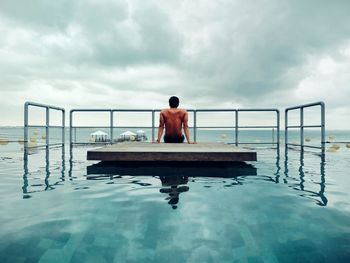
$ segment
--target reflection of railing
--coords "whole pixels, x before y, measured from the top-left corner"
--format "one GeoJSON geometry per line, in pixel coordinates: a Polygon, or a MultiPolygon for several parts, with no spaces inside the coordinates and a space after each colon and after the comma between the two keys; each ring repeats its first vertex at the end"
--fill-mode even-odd
{"type": "MultiPolygon", "coordinates": [[[[83,155],[79,154],[75,159],[73,155],[74,151],[80,152],[84,149],[69,147],[69,157],[67,169],[66,168],[65,147],[61,147],[61,151],[47,147],[45,151],[40,151],[41,154],[45,156],[45,173],[38,168],[43,166],[38,163],[38,159],[33,155],[24,157],[23,176],[23,198],[30,198],[33,194],[43,191],[53,190],[59,185],[64,184],[64,181],[73,181],[76,177],[74,175],[74,170],[81,170],[86,164],[86,173],[83,177],[88,180],[106,178],[116,180],[124,176],[133,177],[129,184],[135,184],[134,176],[155,176],[163,182],[167,178],[173,181],[179,176],[186,179],[186,177],[201,177],[206,178],[211,177],[228,178],[232,178],[233,182],[231,185],[244,185],[244,178],[257,175],[267,181],[275,183],[280,183],[281,172],[280,159],[280,153],[278,150],[276,157],[269,155],[269,167],[275,163],[276,167],[276,171],[273,176],[264,175],[258,172],[259,169],[250,164],[242,163],[236,163],[224,165],[220,164],[214,164],[189,165],[167,164],[158,163],[156,169],[154,165],[142,163],[136,167],[131,163],[98,163],[91,165],[91,163],[84,164],[81,159],[83,155]],[[60,162],[58,162],[59,158],[55,157],[54,167],[50,167],[50,153],[61,154],[60,162]],[[44,182],[39,184],[30,183],[31,180],[38,180],[38,178],[44,182]],[[75,169],[73,169],[73,165],[82,164],[75,169]],[[29,166],[38,171],[30,171],[29,166]],[[60,174],[59,178],[56,174],[60,174]],[[29,164],[31,160],[32,165],[29,164]]],[[[324,155],[319,156],[302,151],[291,151],[292,156],[289,156],[289,149],[286,147],[284,157],[284,170],[282,173],[282,182],[291,187],[298,192],[300,196],[313,200],[319,205],[324,206],[328,205],[328,199],[326,195],[326,178],[325,159],[324,155]],[[305,161],[305,157],[309,157],[320,158],[320,168],[311,172],[304,169],[317,168],[313,165],[319,161],[311,160],[305,161]],[[310,177],[310,175],[320,174],[320,178],[318,183],[315,176],[310,177]],[[313,187],[319,185],[319,191],[313,187]]],[[[229,185],[223,180],[225,187],[229,185]]],[[[28,155],[27,150],[23,154],[28,155]]],[[[145,184],[139,184],[142,186],[148,186],[145,184]]],[[[269,153],[273,153],[268,148],[269,153]]]]}
{"type": "MultiPolygon", "coordinates": [[[[60,172],[60,176],[57,181],[53,183],[51,179],[50,180],[51,175],[50,162],[50,147],[46,147],[45,150],[45,157],[45,173],[41,172],[41,176],[44,175],[46,176],[43,178],[44,184],[38,183],[40,184],[30,184],[29,181],[33,179],[37,179],[37,177],[33,178],[30,177],[31,173],[29,169],[29,163],[30,161],[28,157],[29,154],[27,150],[24,151],[24,163],[23,167],[24,171],[23,176],[23,184],[22,189],[23,195],[23,199],[31,198],[34,193],[51,190],[54,190],[57,185],[61,184],[61,182],[65,181],[66,166],[65,163],[65,147],[61,147],[61,164],[59,168],[60,172]]],[[[70,162],[69,180],[71,179],[71,175],[72,163],[70,162]]],[[[57,171],[57,168],[53,170],[57,171]]]]}
{"type": "Polygon", "coordinates": [[[28,146],[28,128],[45,128],[46,134],[45,132],[46,139],[45,137],[46,146],[58,145],[59,144],[49,144],[49,132],[50,128],[61,128],[62,130],[62,142],[60,145],[64,145],[65,141],[65,109],[59,107],[42,104],[31,102],[25,102],[24,107],[24,141],[26,149],[28,146]],[[46,125],[29,125],[29,106],[37,107],[46,109],[46,125]],[[54,110],[61,111],[62,113],[62,125],[60,126],[56,126],[50,125],[50,110],[54,110]]]}
{"type": "Polygon", "coordinates": [[[292,145],[304,147],[319,148],[324,149],[325,145],[325,106],[324,102],[316,102],[314,103],[307,104],[291,107],[285,109],[285,144],[287,148],[289,146],[287,145],[292,145]],[[306,108],[313,107],[316,106],[320,106],[321,112],[321,124],[319,125],[304,125],[304,109],[306,108]],[[305,145],[304,142],[304,129],[307,128],[321,128],[321,147],[317,146],[305,145]],[[288,129],[290,129],[291,128],[296,128],[300,129],[300,144],[293,144],[288,142],[288,129]],[[299,121],[299,125],[288,125],[288,112],[292,110],[300,110],[299,121]]]}
{"type": "MultiPolygon", "coordinates": [[[[279,145],[280,139],[280,114],[278,109],[187,109],[188,112],[193,114],[193,126],[189,127],[193,129],[193,140],[197,142],[197,129],[201,128],[216,129],[233,129],[235,133],[235,138],[234,145],[243,144],[275,144],[279,145]],[[198,126],[197,121],[198,115],[196,114],[200,112],[233,112],[235,121],[233,126],[198,126]],[[266,125],[244,126],[239,126],[239,112],[276,112],[276,125],[266,125]],[[239,129],[262,129],[272,129],[273,136],[272,142],[239,142],[239,129]],[[276,128],[276,142],[274,139],[274,132],[276,128]]],[[[148,128],[152,130],[152,142],[155,138],[155,113],[162,111],[158,109],[72,109],[70,112],[70,143],[71,145],[76,143],[76,128],[105,128],[109,129],[109,135],[110,137],[109,142],[114,142],[113,128],[148,128]],[[114,112],[136,112],[134,113],[146,112],[151,113],[151,117],[152,117],[150,126],[114,126],[114,112]],[[104,112],[109,113],[109,126],[74,126],[73,112],[104,112]],[[74,140],[73,137],[73,132],[74,134],[74,140]]]]}
{"type": "MultiPolygon", "coordinates": [[[[320,168],[319,172],[315,170],[313,173],[305,172],[305,151],[299,151],[299,165],[297,174],[299,176],[294,178],[292,174],[296,172],[289,169],[289,165],[294,168],[298,166],[292,161],[296,161],[289,157],[288,149],[286,146],[285,150],[284,163],[284,183],[290,184],[294,186],[293,189],[301,192],[300,196],[313,200],[320,206],[326,206],[328,202],[328,198],[326,196],[326,181],[325,158],[325,154],[317,155],[309,155],[320,159],[320,168]],[[306,181],[306,176],[309,174],[320,174],[320,182],[316,184],[315,178],[309,179],[309,183],[313,185],[319,184],[320,190],[318,191],[310,189],[306,181]]],[[[307,162],[313,164],[318,162],[307,162]]]]}

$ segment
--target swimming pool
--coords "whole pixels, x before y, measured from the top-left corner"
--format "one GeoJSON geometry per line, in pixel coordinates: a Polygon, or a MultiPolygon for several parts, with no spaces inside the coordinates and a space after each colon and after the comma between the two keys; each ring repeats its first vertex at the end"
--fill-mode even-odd
{"type": "Polygon", "coordinates": [[[32,151],[24,163],[20,145],[9,144],[0,147],[0,201],[0,226],[0,262],[350,262],[350,180],[348,173],[350,166],[350,150],[343,145],[335,153],[327,153],[324,161],[317,153],[281,149],[258,149],[258,162],[240,168],[239,177],[232,168],[216,174],[215,169],[196,168],[196,177],[191,177],[193,167],[154,167],[154,176],[145,168],[115,170],[105,167],[93,169],[96,162],[86,161],[86,152],[89,147],[59,148],[32,151]]]}

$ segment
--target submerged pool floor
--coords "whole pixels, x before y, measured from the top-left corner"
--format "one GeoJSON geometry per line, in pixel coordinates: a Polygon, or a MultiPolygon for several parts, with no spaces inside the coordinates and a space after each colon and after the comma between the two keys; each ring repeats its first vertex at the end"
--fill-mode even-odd
{"type": "Polygon", "coordinates": [[[95,161],[86,161],[86,147],[77,147],[72,150],[60,148],[31,152],[27,162],[23,162],[23,151],[6,146],[0,149],[0,227],[0,262],[350,262],[350,195],[349,190],[350,149],[342,148],[336,153],[328,153],[324,161],[315,153],[290,150],[258,149],[259,161],[233,167],[227,167],[223,170],[212,167],[153,166],[114,166],[99,164],[95,161]]]}

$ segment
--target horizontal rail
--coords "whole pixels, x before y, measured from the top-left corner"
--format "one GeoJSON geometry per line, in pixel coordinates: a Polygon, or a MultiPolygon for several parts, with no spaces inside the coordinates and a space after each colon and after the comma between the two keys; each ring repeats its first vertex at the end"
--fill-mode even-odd
{"type": "MultiPolygon", "coordinates": [[[[160,112],[163,110],[161,109],[111,109],[103,109],[99,108],[93,109],[83,109],[75,108],[77,109],[72,109],[71,112],[153,112],[160,112]]],[[[186,109],[187,112],[192,112],[197,111],[194,109],[186,109]]]]}
{"type": "MultiPolygon", "coordinates": [[[[318,146],[306,145],[304,143],[303,147],[312,148],[318,149],[322,149],[323,147],[322,146],[318,146]]],[[[289,143],[288,145],[291,146],[295,146],[300,147],[300,144],[289,143]]]]}
{"type": "Polygon", "coordinates": [[[324,143],[340,143],[345,144],[350,143],[350,141],[327,141],[324,143]]]}
{"type": "Polygon", "coordinates": [[[270,128],[268,129],[278,128],[278,126],[266,126],[260,125],[262,126],[238,126],[238,128],[246,129],[255,128],[257,129],[262,128],[262,129],[267,128],[265,129],[270,128]]]}
{"type": "Polygon", "coordinates": [[[101,109],[95,108],[97,109],[73,109],[70,111],[71,113],[74,112],[109,112],[113,110],[111,109],[101,109]]]}
{"type": "Polygon", "coordinates": [[[65,112],[65,109],[60,107],[44,104],[33,102],[28,101],[26,102],[25,103],[25,107],[31,106],[43,108],[49,108],[55,110],[57,110],[65,112]]]}
{"type": "Polygon", "coordinates": [[[285,109],[286,111],[295,110],[297,109],[310,107],[317,106],[322,106],[322,105],[324,106],[325,105],[324,102],[320,101],[318,102],[311,103],[300,105],[289,107],[285,109]]]}
{"type": "Polygon", "coordinates": [[[203,108],[201,109],[195,109],[196,112],[234,112],[238,110],[236,109],[213,109],[203,108]]]}
{"type": "MultiPolygon", "coordinates": [[[[236,126],[196,126],[197,129],[207,129],[226,128],[230,128],[228,129],[236,128],[236,126]]],[[[146,129],[150,129],[153,127],[151,126],[112,126],[113,129],[119,128],[133,128],[146,129]]],[[[253,128],[263,128],[261,129],[268,128],[278,128],[278,126],[238,126],[238,128],[246,129],[253,128]]],[[[111,127],[111,126],[72,126],[73,129],[76,128],[82,129],[87,128],[85,129],[92,128],[104,128],[106,129],[111,127]]],[[[194,128],[194,126],[193,125],[189,125],[189,128],[194,128]]]]}
{"type": "Polygon", "coordinates": [[[198,109],[194,109],[195,111],[200,112],[225,112],[246,111],[256,112],[263,111],[268,111],[275,112],[279,111],[278,109],[274,108],[249,108],[225,109],[216,109],[204,108],[200,108],[198,109]]]}
{"type": "Polygon", "coordinates": [[[56,125],[48,125],[50,126],[42,125],[27,125],[28,128],[47,128],[45,127],[54,128],[62,128],[62,126],[56,125]]]}
{"type": "Polygon", "coordinates": [[[302,128],[300,127],[309,128],[320,128],[323,126],[321,125],[306,125],[302,126],[298,125],[295,125],[291,126],[287,126],[287,128],[302,128]]]}
{"type": "MultiPolygon", "coordinates": [[[[246,129],[254,128],[258,129],[262,128],[261,129],[267,128],[266,129],[270,128],[268,129],[274,128],[278,128],[278,126],[239,126],[236,128],[246,129]]],[[[197,129],[207,129],[224,128],[235,128],[237,127],[235,126],[196,126],[197,129]]]]}
{"type": "MultiPolygon", "coordinates": [[[[47,147],[47,145],[45,144],[40,144],[42,145],[28,146],[28,148],[36,148],[47,147]]],[[[48,145],[51,147],[52,146],[62,146],[62,143],[53,143],[48,145]]]]}
{"type": "MultiPolygon", "coordinates": [[[[244,112],[257,112],[264,111],[275,112],[279,112],[279,110],[274,108],[258,108],[256,109],[252,108],[232,109],[204,109],[198,108],[200,109],[186,109],[187,112],[233,112],[237,111],[244,112]]],[[[161,109],[116,109],[110,108],[112,109],[93,108],[89,109],[81,108],[76,108],[71,110],[71,112],[112,112],[110,111],[117,112],[150,112],[154,111],[155,112],[159,112],[163,110],[161,109]]]]}
{"type": "MultiPolygon", "coordinates": [[[[80,129],[88,129],[95,128],[108,129],[112,128],[115,129],[119,129],[123,128],[126,129],[130,128],[145,129],[152,129],[152,126],[73,126],[70,128],[75,129],[75,128],[80,129]]],[[[189,126],[189,128],[194,128],[194,126],[189,126]]]]}
{"type": "Polygon", "coordinates": [[[107,129],[112,128],[114,129],[119,128],[134,128],[145,129],[152,128],[152,126],[111,126],[113,127],[109,126],[72,126],[72,128],[83,128],[81,129],[86,128],[103,128],[107,129]]]}
{"type": "Polygon", "coordinates": [[[279,110],[274,108],[256,108],[258,109],[250,108],[246,108],[242,109],[237,109],[237,111],[244,112],[279,112],[279,110]]]}
{"type": "Polygon", "coordinates": [[[105,142],[74,142],[75,145],[97,145],[95,144],[100,145],[104,145],[107,143],[105,142]]]}
{"type": "MultiPolygon", "coordinates": [[[[276,142],[239,142],[236,144],[240,145],[246,145],[250,144],[255,145],[277,145],[280,143],[276,142]]],[[[103,145],[107,143],[103,142],[74,142],[74,144],[79,145],[92,145],[99,144],[103,145]]],[[[226,143],[231,145],[235,144],[237,143],[235,142],[228,142],[226,143]]]]}
{"type": "Polygon", "coordinates": [[[277,142],[240,142],[236,143],[240,145],[241,144],[280,144],[277,142]]]}
{"type": "MultiPolygon", "coordinates": [[[[222,129],[226,128],[227,129],[232,129],[236,127],[234,126],[196,126],[197,129],[215,129],[219,128],[217,129],[222,129]]],[[[193,128],[195,127],[193,126],[188,126],[193,128]]]]}

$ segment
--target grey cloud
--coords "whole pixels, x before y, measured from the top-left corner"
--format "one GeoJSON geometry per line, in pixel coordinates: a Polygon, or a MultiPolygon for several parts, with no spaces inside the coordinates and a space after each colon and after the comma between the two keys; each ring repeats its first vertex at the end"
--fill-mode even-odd
{"type": "MultiPolygon", "coordinates": [[[[237,96],[242,99],[249,98],[249,100],[260,99],[274,90],[295,88],[303,72],[298,71],[310,56],[329,52],[334,54],[334,50],[348,40],[350,35],[350,17],[347,12],[350,8],[350,2],[344,1],[246,1],[238,3],[226,1],[224,11],[211,14],[212,23],[217,24],[213,30],[209,31],[209,45],[190,60],[189,64],[185,63],[192,76],[196,76],[203,86],[207,88],[207,95],[225,97],[237,96]],[[292,68],[295,77],[289,76],[292,68]]],[[[199,17],[199,24],[204,23],[208,16],[199,17]]],[[[194,14],[202,10],[193,10],[194,14]]],[[[196,94],[194,89],[191,94],[196,94]]]]}
{"type": "Polygon", "coordinates": [[[177,60],[180,54],[181,44],[181,37],[174,29],[168,16],[159,8],[146,2],[139,3],[128,10],[130,11],[128,19],[119,23],[105,23],[106,28],[98,32],[87,30],[87,37],[93,48],[93,53],[90,59],[93,62],[98,62],[104,65],[124,67],[130,65],[149,63],[172,63],[177,60]]]}
{"type": "Polygon", "coordinates": [[[9,26],[25,28],[37,35],[36,41],[41,42],[41,48],[35,51],[41,54],[57,60],[64,60],[69,63],[76,63],[107,66],[120,66],[124,67],[132,64],[145,63],[170,63],[178,59],[181,47],[181,36],[175,31],[167,14],[154,3],[139,1],[132,3],[123,0],[117,1],[91,1],[40,1],[29,4],[16,1],[5,1],[0,4],[0,12],[9,19],[9,26]]]}
{"type": "Polygon", "coordinates": [[[71,19],[66,19],[73,15],[74,10],[68,7],[74,2],[68,0],[56,1],[37,0],[35,1],[24,1],[2,0],[0,3],[0,13],[7,17],[15,22],[21,23],[22,26],[29,28],[33,26],[43,30],[52,30],[52,28],[65,28],[71,19]]]}
{"type": "MultiPolygon", "coordinates": [[[[169,95],[178,94],[189,107],[233,106],[240,105],[249,107],[264,105],[283,107],[300,98],[293,95],[300,82],[313,72],[314,62],[326,55],[337,61],[345,60],[338,49],[350,41],[350,2],[343,0],[333,1],[319,0],[302,1],[258,0],[237,1],[229,0],[214,1],[190,0],[175,1],[107,0],[48,1],[44,0],[30,1],[2,0],[0,4],[0,86],[0,90],[7,91],[33,88],[38,83],[49,90],[45,97],[70,90],[76,94],[80,92],[91,95],[99,93],[99,101],[108,100],[111,94],[123,93],[126,106],[126,96],[146,94],[158,102],[169,95]]],[[[346,94],[347,77],[336,83],[342,87],[341,91],[346,94]]],[[[339,74],[346,75],[348,65],[345,61],[339,74]]],[[[326,82],[327,76],[319,76],[320,81],[326,82]]],[[[347,104],[343,100],[339,105],[347,104]]],[[[69,103],[78,101],[74,98],[69,103]]],[[[337,104],[332,100],[332,107],[337,104]]],[[[322,94],[327,92],[326,86],[322,94]]]]}
{"type": "MultiPolygon", "coordinates": [[[[41,1],[34,2],[29,6],[21,1],[4,1],[0,3],[0,27],[3,37],[0,41],[0,47],[7,52],[1,55],[3,59],[0,65],[3,74],[0,79],[1,89],[6,90],[21,89],[37,79],[41,79],[57,89],[61,88],[58,83],[80,82],[83,86],[90,82],[106,86],[122,88],[139,89],[137,82],[131,83],[124,83],[123,87],[112,81],[106,81],[101,74],[103,67],[126,69],[130,66],[161,64],[170,64],[177,60],[180,55],[181,45],[181,36],[175,29],[168,15],[158,6],[152,2],[134,1],[130,2],[122,1],[76,1],[72,2],[62,1],[55,2],[41,1]]],[[[123,74],[122,70],[119,74],[123,74]]]]}

